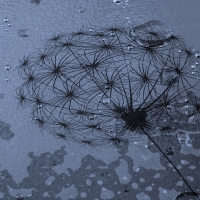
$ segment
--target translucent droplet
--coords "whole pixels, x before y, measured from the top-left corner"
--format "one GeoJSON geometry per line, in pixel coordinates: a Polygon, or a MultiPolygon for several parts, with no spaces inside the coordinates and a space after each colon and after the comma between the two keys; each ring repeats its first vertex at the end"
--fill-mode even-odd
{"type": "Polygon", "coordinates": [[[10,81],[10,79],[11,78],[7,77],[5,79],[6,82],[10,81]]]}
{"type": "Polygon", "coordinates": [[[199,62],[198,61],[194,64],[199,65],[199,62]]]}
{"type": "Polygon", "coordinates": [[[91,120],[95,120],[96,119],[96,115],[92,114],[94,115],[90,115],[89,118],[91,120]]]}
{"type": "Polygon", "coordinates": [[[109,98],[104,98],[103,101],[104,104],[109,104],[111,99],[109,98]]]}
{"type": "Polygon", "coordinates": [[[22,196],[24,195],[18,194],[15,196],[16,200],[23,200],[24,197],[22,196]]]}
{"type": "Polygon", "coordinates": [[[106,83],[104,87],[106,88],[104,89],[110,89],[110,83],[106,83]]]}
{"type": "Polygon", "coordinates": [[[192,70],[192,74],[195,74],[194,70],[193,72],[192,70]]]}
{"type": "Polygon", "coordinates": [[[122,3],[124,1],[122,0],[114,0],[112,1],[118,5],[122,3]]]}
{"type": "Polygon", "coordinates": [[[126,16],[126,20],[129,20],[131,18],[127,17],[126,16]]]}
{"type": "Polygon", "coordinates": [[[166,150],[166,154],[171,155],[175,154],[174,153],[174,147],[170,147],[166,150]]]}
{"type": "Polygon", "coordinates": [[[8,22],[8,18],[6,18],[5,17],[4,22],[8,22]]]}
{"type": "Polygon", "coordinates": [[[195,69],[195,65],[191,65],[191,68],[194,69],[195,69]]]}
{"type": "Polygon", "coordinates": [[[43,106],[44,105],[40,104],[38,105],[38,109],[42,108],[43,106]]]}
{"type": "Polygon", "coordinates": [[[182,51],[183,50],[178,50],[178,53],[181,53],[182,51]]]}
{"type": "Polygon", "coordinates": [[[29,197],[33,196],[32,195],[32,193],[30,193],[26,196],[29,197]]]}
{"type": "Polygon", "coordinates": [[[11,25],[11,23],[8,23],[9,28],[11,25]]]}
{"type": "Polygon", "coordinates": [[[79,13],[83,13],[85,10],[85,8],[81,7],[78,8],[79,13]]]}
{"type": "Polygon", "coordinates": [[[195,57],[200,58],[200,53],[195,53],[195,57]]]}
{"type": "Polygon", "coordinates": [[[178,139],[179,143],[184,144],[189,144],[191,139],[190,138],[187,132],[185,131],[178,131],[176,135],[177,139],[178,139]]]}
{"type": "Polygon", "coordinates": [[[11,66],[10,65],[6,65],[5,69],[8,70],[12,69],[11,68],[11,66]]]}
{"type": "Polygon", "coordinates": [[[171,105],[167,105],[167,109],[171,109],[171,105]]]}
{"type": "Polygon", "coordinates": [[[130,44],[129,43],[128,48],[129,51],[133,50],[133,46],[130,44]]]}
{"type": "Polygon", "coordinates": [[[111,33],[110,36],[113,37],[115,36],[115,33],[111,33]]]}
{"type": "Polygon", "coordinates": [[[93,32],[95,30],[91,28],[90,27],[89,32],[93,32]]]}

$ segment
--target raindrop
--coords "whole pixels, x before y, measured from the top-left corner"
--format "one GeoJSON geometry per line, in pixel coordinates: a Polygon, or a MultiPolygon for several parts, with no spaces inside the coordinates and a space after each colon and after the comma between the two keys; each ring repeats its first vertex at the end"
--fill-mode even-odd
{"type": "Polygon", "coordinates": [[[131,18],[127,17],[126,16],[126,20],[129,20],[131,18]]]}
{"type": "Polygon", "coordinates": [[[6,18],[5,17],[4,22],[8,22],[8,18],[6,18]]]}
{"type": "Polygon", "coordinates": [[[114,0],[112,1],[118,5],[122,3],[124,1],[122,0],[114,0]]]}
{"type": "Polygon", "coordinates": [[[166,154],[169,155],[173,155],[174,153],[174,147],[170,147],[166,150],[166,154]]]}
{"type": "Polygon", "coordinates": [[[8,23],[9,28],[11,25],[11,23],[8,23]]]}
{"type": "Polygon", "coordinates": [[[195,69],[195,65],[191,65],[191,68],[194,69],[195,69]]]}
{"type": "Polygon", "coordinates": [[[192,70],[192,74],[195,74],[194,70],[193,72],[192,70]]]}
{"type": "Polygon", "coordinates": [[[200,63],[198,61],[194,64],[198,65],[200,63]]]}
{"type": "Polygon", "coordinates": [[[183,50],[178,50],[178,53],[181,53],[182,51],[183,50]]]}

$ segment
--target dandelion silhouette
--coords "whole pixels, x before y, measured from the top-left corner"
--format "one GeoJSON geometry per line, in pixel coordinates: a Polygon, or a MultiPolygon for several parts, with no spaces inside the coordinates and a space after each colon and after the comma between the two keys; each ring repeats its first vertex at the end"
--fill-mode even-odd
{"type": "Polygon", "coordinates": [[[127,145],[127,141],[131,143],[137,140],[139,136],[146,136],[159,150],[172,165],[177,172],[182,178],[192,194],[197,195],[190,186],[173,163],[153,139],[155,135],[163,134],[167,135],[175,132],[180,129],[197,132],[200,120],[200,99],[195,95],[200,89],[200,71],[197,58],[191,48],[187,48],[180,36],[175,36],[170,28],[160,21],[154,20],[130,29],[119,26],[108,27],[101,30],[80,30],[71,34],[62,34],[54,35],[45,42],[45,47],[32,55],[22,58],[19,64],[18,71],[23,82],[21,86],[17,88],[17,98],[22,106],[31,108],[31,116],[41,129],[69,142],[77,142],[83,145],[96,146],[106,145],[111,146],[127,145]]]}

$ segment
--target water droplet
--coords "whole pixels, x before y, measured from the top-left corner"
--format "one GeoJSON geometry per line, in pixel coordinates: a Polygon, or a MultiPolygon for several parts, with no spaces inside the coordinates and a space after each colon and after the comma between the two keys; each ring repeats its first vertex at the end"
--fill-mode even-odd
{"type": "Polygon", "coordinates": [[[11,25],[11,23],[8,23],[9,28],[11,25]]]}
{"type": "Polygon", "coordinates": [[[5,31],[8,31],[8,29],[5,29],[5,31]]]}
{"type": "Polygon", "coordinates": [[[5,79],[6,82],[10,81],[10,79],[11,78],[7,77],[5,79]]]}
{"type": "Polygon", "coordinates": [[[81,7],[78,8],[79,13],[83,13],[85,10],[85,8],[81,7]]]}
{"type": "Polygon", "coordinates": [[[177,139],[178,139],[179,143],[184,144],[189,144],[191,139],[190,138],[187,132],[185,131],[178,131],[176,135],[177,139]]]}
{"type": "Polygon", "coordinates": [[[195,69],[195,65],[191,65],[191,68],[194,69],[195,69]]]}
{"type": "Polygon", "coordinates": [[[174,147],[170,147],[166,150],[166,154],[171,155],[175,154],[174,153],[174,147]]]}
{"type": "Polygon", "coordinates": [[[167,105],[167,109],[171,109],[171,105],[167,105]]]}
{"type": "Polygon", "coordinates": [[[33,196],[32,195],[32,193],[30,193],[26,196],[29,197],[33,196]]]}
{"type": "Polygon", "coordinates": [[[5,69],[8,70],[12,69],[11,68],[11,66],[10,65],[6,65],[5,69]]]}
{"type": "Polygon", "coordinates": [[[122,3],[124,1],[122,0],[114,0],[112,1],[118,5],[122,3]]]}
{"type": "Polygon", "coordinates": [[[192,74],[195,74],[194,70],[193,72],[192,70],[192,74]]]}
{"type": "Polygon", "coordinates": [[[200,58],[200,53],[195,53],[195,57],[200,58]]]}
{"type": "Polygon", "coordinates": [[[19,194],[18,194],[15,196],[16,200],[23,200],[23,195],[19,194]]]}
{"type": "Polygon", "coordinates": [[[95,120],[96,119],[96,115],[93,114],[89,116],[90,121],[91,120],[95,120]]]}
{"type": "Polygon", "coordinates": [[[183,50],[178,50],[178,53],[181,53],[182,51],[183,50]]]}
{"type": "Polygon", "coordinates": [[[95,30],[91,28],[90,27],[89,32],[93,32],[95,30]]]}
{"type": "Polygon", "coordinates": [[[8,22],[8,18],[6,18],[5,17],[4,22],[8,22]]]}
{"type": "Polygon", "coordinates": [[[198,65],[200,63],[198,61],[194,64],[198,65]]]}
{"type": "Polygon", "coordinates": [[[130,44],[129,43],[128,48],[129,51],[133,50],[133,46],[130,44]]]}
{"type": "Polygon", "coordinates": [[[108,98],[104,98],[103,101],[104,104],[106,104],[110,103],[110,100],[112,99],[108,98]]]}
{"type": "Polygon", "coordinates": [[[111,33],[110,36],[113,37],[115,36],[115,33],[111,33]]]}
{"type": "Polygon", "coordinates": [[[129,20],[131,18],[127,17],[126,16],[126,20],[129,20]]]}

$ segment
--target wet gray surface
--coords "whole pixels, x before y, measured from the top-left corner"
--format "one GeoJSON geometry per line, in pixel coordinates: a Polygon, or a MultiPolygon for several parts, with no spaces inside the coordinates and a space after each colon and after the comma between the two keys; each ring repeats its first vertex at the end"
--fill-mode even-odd
{"type": "MultiPolygon", "coordinates": [[[[17,3],[13,0],[8,2],[1,0],[0,5],[1,27],[0,38],[1,44],[0,103],[0,169],[1,173],[0,190],[0,199],[86,199],[90,200],[105,199],[121,199],[125,200],[134,199],[151,199],[156,200],[174,199],[178,194],[189,191],[181,178],[154,145],[141,136],[137,142],[116,147],[91,147],[61,140],[53,135],[41,131],[36,125],[31,117],[28,109],[22,109],[17,103],[15,89],[22,84],[17,68],[19,61],[25,55],[31,54],[43,45],[45,41],[55,33],[71,33],[78,30],[101,29],[116,25],[128,27],[135,27],[151,20],[161,20],[177,34],[183,38],[186,44],[196,50],[200,47],[198,39],[200,28],[198,22],[200,5],[198,1],[175,1],[171,2],[161,1],[122,1],[121,5],[110,1],[67,1],[21,1],[17,3]]],[[[198,130],[199,125],[194,132],[189,134],[190,144],[181,144],[174,135],[166,138],[158,137],[154,139],[165,152],[174,151],[170,158],[187,180],[195,192],[199,192],[200,181],[198,177],[199,169],[200,144],[198,130]]]]}

